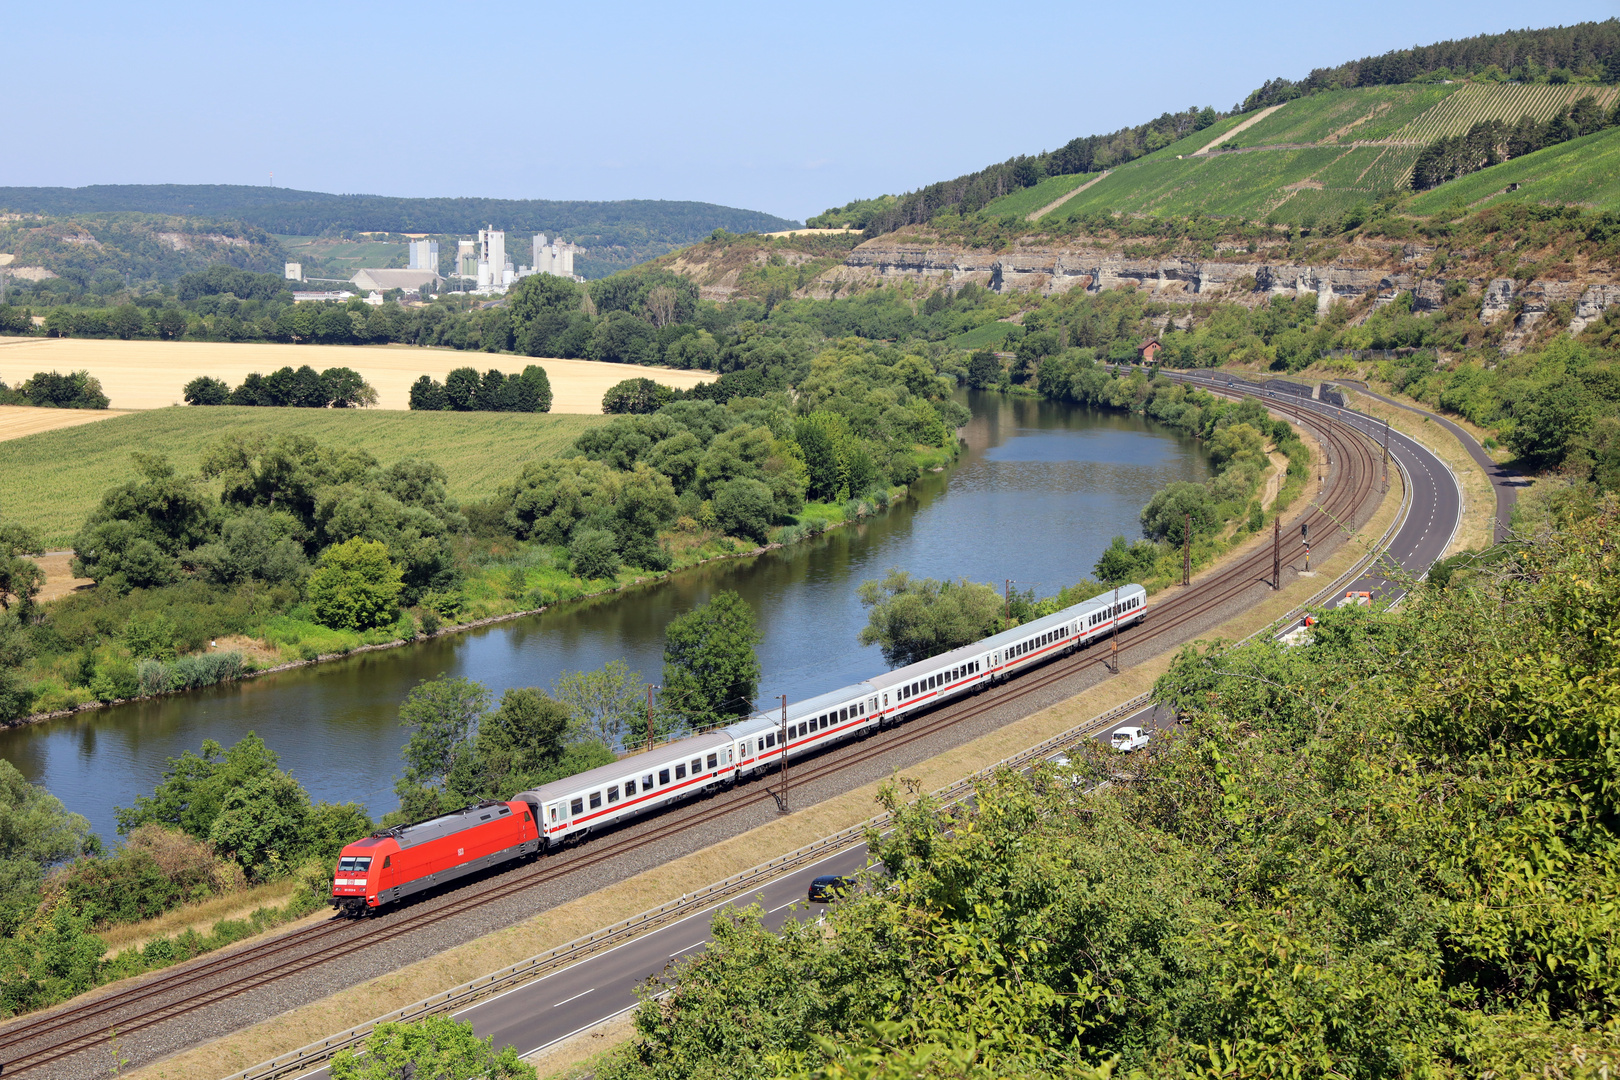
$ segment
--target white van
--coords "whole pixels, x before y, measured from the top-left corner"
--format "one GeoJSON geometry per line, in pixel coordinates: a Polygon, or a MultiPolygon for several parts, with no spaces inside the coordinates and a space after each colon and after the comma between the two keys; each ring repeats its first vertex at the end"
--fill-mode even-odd
{"type": "Polygon", "coordinates": [[[1151,733],[1139,727],[1121,727],[1113,732],[1110,739],[1110,744],[1117,752],[1130,752],[1147,746],[1151,737],[1151,733]]]}

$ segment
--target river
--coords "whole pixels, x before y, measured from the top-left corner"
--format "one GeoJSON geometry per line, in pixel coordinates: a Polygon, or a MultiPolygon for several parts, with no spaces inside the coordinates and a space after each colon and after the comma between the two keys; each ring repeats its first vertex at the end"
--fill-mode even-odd
{"type": "Polygon", "coordinates": [[[867,619],[855,588],[897,566],[920,576],[1015,584],[1045,597],[1086,576],[1114,534],[1139,535],[1138,512],[1155,490],[1175,480],[1203,480],[1210,472],[1197,443],[1143,418],[1078,410],[1035,400],[974,393],[964,398],[974,416],[963,432],[968,449],[956,467],[918,481],[907,500],[877,517],[785,549],[690,569],[664,581],[473,631],[193,693],[114,707],[0,733],[0,753],[33,782],[43,784],[110,842],[116,838],[113,810],[154,789],[169,758],[212,738],[226,745],[255,730],[316,799],[363,802],[375,817],[396,807],[392,787],[405,734],[396,722],[398,704],[416,681],[443,673],[468,676],[499,692],[510,686],[548,686],[563,671],[588,670],[620,657],[650,682],[660,681],[663,626],[721,589],[735,589],[754,607],[763,635],[761,701],[772,704],[780,693],[796,699],[859,680],[885,668],[879,649],[859,646],[855,637],[867,619]]]}

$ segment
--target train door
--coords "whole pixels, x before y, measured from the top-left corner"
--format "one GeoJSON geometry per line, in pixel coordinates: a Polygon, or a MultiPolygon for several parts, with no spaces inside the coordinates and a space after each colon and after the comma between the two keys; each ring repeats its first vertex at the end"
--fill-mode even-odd
{"type": "Polygon", "coordinates": [[[393,866],[393,855],[384,855],[382,864],[376,875],[376,894],[380,899],[385,893],[394,888],[398,881],[397,874],[393,866]]]}

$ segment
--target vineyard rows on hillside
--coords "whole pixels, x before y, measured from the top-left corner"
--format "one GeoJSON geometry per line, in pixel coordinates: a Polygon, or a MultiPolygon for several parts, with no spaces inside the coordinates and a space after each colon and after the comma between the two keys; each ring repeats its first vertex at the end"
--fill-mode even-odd
{"type": "Polygon", "coordinates": [[[1438,105],[1414,119],[1392,135],[1392,140],[1426,144],[1441,138],[1464,134],[1477,123],[1499,119],[1511,125],[1526,115],[1543,122],[1566,106],[1587,95],[1595,96],[1599,105],[1605,108],[1612,106],[1617,92],[1615,87],[1603,87],[1560,85],[1483,85],[1469,84],[1438,105]]]}

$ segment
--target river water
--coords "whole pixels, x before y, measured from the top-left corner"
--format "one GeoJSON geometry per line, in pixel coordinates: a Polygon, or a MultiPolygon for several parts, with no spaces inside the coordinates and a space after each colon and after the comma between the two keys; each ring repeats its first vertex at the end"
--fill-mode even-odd
{"type": "Polygon", "coordinates": [[[763,635],[761,701],[772,704],[780,693],[793,700],[862,679],[885,668],[879,649],[855,641],[867,618],[855,589],[897,565],[917,576],[988,581],[1000,589],[1006,577],[1044,597],[1086,576],[1114,534],[1139,535],[1138,512],[1155,490],[1175,480],[1201,480],[1210,474],[1207,460],[1194,442],[1142,418],[1077,410],[1044,402],[975,393],[965,398],[974,416],[963,432],[968,449],[956,468],[918,481],[909,499],[882,515],[784,550],[696,567],[665,581],[470,632],[198,692],[85,713],[0,733],[0,754],[88,819],[106,841],[115,839],[114,809],[153,789],[168,759],[213,738],[226,745],[255,730],[316,799],[363,802],[375,817],[396,807],[392,789],[406,732],[397,725],[397,706],[414,683],[443,673],[468,676],[499,692],[513,686],[549,686],[560,672],[588,670],[620,657],[649,682],[660,681],[664,625],[721,589],[735,589],[754,607],[763,635]]]}

